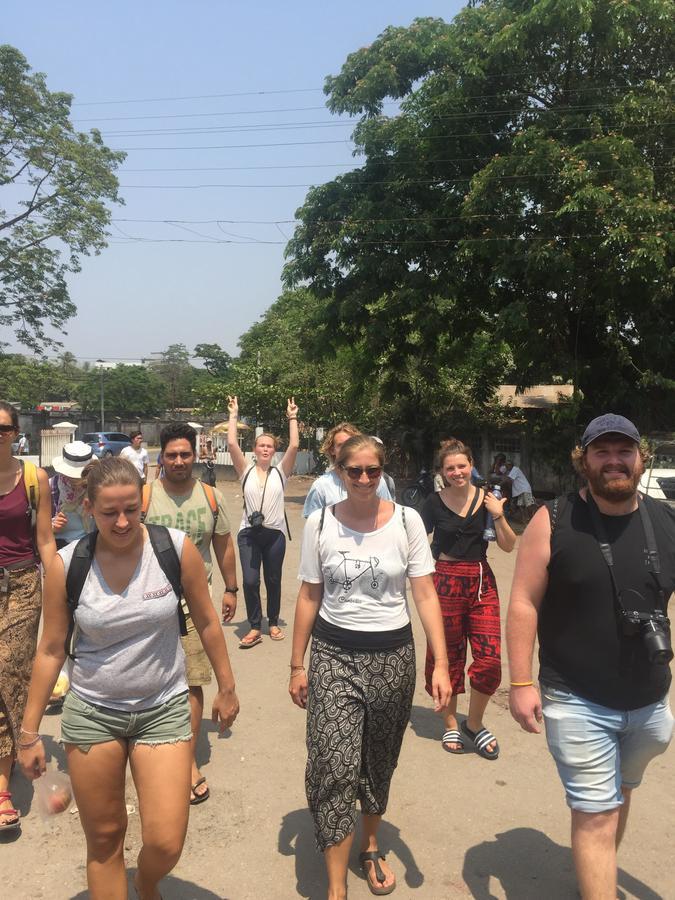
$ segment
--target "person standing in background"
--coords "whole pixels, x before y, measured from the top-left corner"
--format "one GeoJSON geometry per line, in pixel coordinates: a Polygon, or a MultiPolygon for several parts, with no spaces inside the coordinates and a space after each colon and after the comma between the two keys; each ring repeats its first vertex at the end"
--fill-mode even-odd
{"type": "Polygon", "coordinates": [[[123,448],[120,454],[121,457],[128,460],[135,466],[144,482],[146,482],[148,473],[149,457],[147,450],[142,445],[143,439],[142,432],[138,431],[133,431],[130,433],[131,445],[123,448]]]}

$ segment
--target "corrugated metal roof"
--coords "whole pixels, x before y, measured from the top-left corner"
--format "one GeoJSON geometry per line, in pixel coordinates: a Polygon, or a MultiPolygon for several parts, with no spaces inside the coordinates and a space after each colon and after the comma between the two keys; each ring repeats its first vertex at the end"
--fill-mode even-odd
{"type": "Polygon", "coordinates": [[[574,390],[573,385],[563,384],[549,384],[545,385],[535,385],[518,392],[516,385],[501,385],[498,389],[498,398],[501,405],[524,409],[549,409],[558,404],[561,400],[571,398],[574,390]]]}

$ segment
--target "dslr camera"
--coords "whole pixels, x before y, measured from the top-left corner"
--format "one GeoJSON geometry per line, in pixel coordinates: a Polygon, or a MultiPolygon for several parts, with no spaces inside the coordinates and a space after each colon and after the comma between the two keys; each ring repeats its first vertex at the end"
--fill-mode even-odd
{"type": "Polygon", "coordinates": [[[668,617],[658,610],[651,613],[645,613],[623,609],[621,613],[621,621],[623,634],[629,636],[640,636],[646,649],[649,662],[653,664],[668,664],[673,658],[673,652],[671,644],[670,621],[668,617]]]}
{"type": "Polygon", "coordinates": [[[251,528],[261,528],[263,524],[264,520],[264,514],[260,511],[253,511],[248,517],[248,521],[251,528]]]}

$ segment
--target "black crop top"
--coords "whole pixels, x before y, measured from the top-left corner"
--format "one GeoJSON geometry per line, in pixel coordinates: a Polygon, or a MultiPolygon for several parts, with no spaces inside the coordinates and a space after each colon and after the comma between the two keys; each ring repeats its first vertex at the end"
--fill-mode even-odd
{"type": "Polygon", "coordinates": [[[442,500],[439,492],[435,492],[427,497],[421,510],[421,514],[428,534],[433,532],[432,550],[436,558],[442,553],[448,556],[467,561],[481,561],[486,559],[488,543],[482,538],[486,520],[486,509],[479,500],[469,520],[453,512],[442,500]]]}

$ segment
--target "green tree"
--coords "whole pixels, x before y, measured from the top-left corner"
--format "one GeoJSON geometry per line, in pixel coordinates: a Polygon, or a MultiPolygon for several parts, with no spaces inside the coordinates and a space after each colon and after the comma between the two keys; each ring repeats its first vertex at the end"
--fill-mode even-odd
{"type": "Polygon", "coordinates": [[[24,55],[9,45],[0,45],[0,186],[3,190],[0,202],[0,325],[13,331],[18,342],[36,351],[59,344],[45,333],[46,325],[60,330],[77,311],[68,293],[66,276],[80,269],[80,256],[100,252],[106,245],[106,228],[111,218],[106,202],[120,202],[115,171],[126,155],[106,148],[97,130],[86,134],[75,131],[69,118],[72,97],[68,94],[48,91],[44,74],[32,73],[24,55]]]}
{"type": "Polygon", "coordinates": [[[230,355],[225,351],[216,343],[200,343],[194,349],[194,357],[204,360],[204,367],[210,376],[222,378],[226,378],[232,361],[230,355]]]}
{"type": "Polygon", "coordinates": [[[190,407],[196,404],[192,393],[192,389],[196,370],[190,363],[191,356],[186,346],[181,343],[170,345],[161,355],[158,360],[153,360],[150,364],[152,371],[161,378],[166,386],[166,396],[169,410],[174,410],[183,407],[190,407]]]}
{"type": "MultiPolygon", "coordinates": [[[[157,373],[143,366],[133,365],[119,365],[114,368],[103,370],[105,407],[106,416],[127,417],[156,416],[165,409],[167,400],[167,387],[161,376],[157,373]]],[[[83,411],[97,413],[100,408],[100,395],[101,373],[98,369],[86,373],[77,391],[77,398],[83,411]]]]}
{"type": "Polygon", "coordinates": [[[300,407],[301,418],[307,427],[330,424],[346,417],[348,409],[354,415],[354,406],[350,401],[352,382],[348,360],[351,352],[346,348],[341,349],[335,358],[316,362],[308,357],[305,348],[317,300],[308,292],[300,289],[283,293],[263,316],[239,340],[240,356],[232,361],[224,378],[214,380],[210,386],[203,386],[200,398],[202,406],[210,411],[225,411],[227,394],[237,394],[243,415],[271,427],[285,430],[285,411],[287,398],[294,395],[300,407]]]}
{"type": "Polygon", "coordinates": [[[22,409],[31,409],[44,400],[69,400],[72,394],[72,385],[57,364],[42,360],[31,359],[19,354],[1,354],[0,359],[0,397],[20,404],[22,409]]]}
{"type": "Polygon", "coordinates": [[[322,302],[315,311],[315,353],[343,345],[360,348],[361,375],[381,378],[386,396],[404,398],[414,372],[430,387],[416,397],[418,419],[433,419],[447,407],[443,383],[454,383],[466,411],[487,409],[495,385],[507,374],[523,387],[558,376],[573,382],[579,393],[579,416],[611,405],[639,419],[645,427],[665,426],[675,415],[675,307],[673,303],[672,52],[674,21],[672,0],[541,0],[489,0],[462,11],[451,24],[437,19],[417,19],[409,28],[388,28],[373,44],[350,55],[338,76],[326,80],[329,109],[361,117],[354,135],[361,166],[309,192],[288,250],[287,284],[306,284],[322,302]],[[397,113],[385,116],[382,104],[390,98],[400,102],[397,113]]]}

